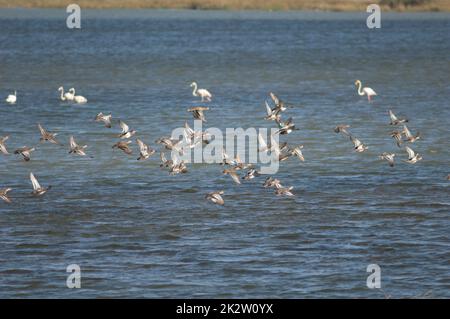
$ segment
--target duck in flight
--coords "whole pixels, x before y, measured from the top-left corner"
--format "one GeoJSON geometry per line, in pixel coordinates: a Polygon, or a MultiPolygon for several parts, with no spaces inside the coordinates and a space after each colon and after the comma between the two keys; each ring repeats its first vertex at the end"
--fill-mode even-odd
{"type": "Polygon", "coordinates": [[[157,151],[151,148],[146,144],[139,139],[136,139],[136,141],[139,147],[140,153],[139,159],[138,157],[137,160],[146,160],[157,151]]]}
{"type": "Polygon", "coordinates": [[[395,153],[391,153],[383,152],[379,157],[379,159],[384,160],[385,160],[389,163],[390,167],[394,167],[394,159],[396,154],[395,153]]]}
{"type": "Polygon", "coordinates": [[[208,200],[209,200],[214,203],[220,205],[224,205],[224,201],[221,195],[225,194],[224,193],[224,191],[220,190],[222,191],[217,191],[209,193],[204,197],[208,200]]]}
{"type": "Polygon", "coordinates": [[[226,175],[230,175],[230,176],[236,184],[241,184],[240,180],[235,168],[230,168],[232,169],[227,169],[223,170],[223,174],[226,175]]]}
{"type": "Polygon", "coordinates": [[[401,147],[402,143],[403,143],[402,136],[402,132],[396,131],[392,131],[390,135],[396,142],[397,146],[400,147],[401,147]]]}
{"type": "Polygon", "coordinates": [[[52,188],[52,186],[48,186],[47,188],[41,187],[38,181],[32,172],[30,174],[30,179],[32,183],[33,189],[33,190],[32,194],[35,196],[41,196],[45,194],[46,192],[52,188]]]}
{"type": "Polygon", "coordinates": [[[338,134],[341,133],[344,135],[349,136],[350,136],[349,132],[346,130],[351,127],[349,126],[351,125],[339,125],[334,128],[334,132],[338,134]]]}
{"type": "Polygon", "coordinates": [[[354,150],[357,152],[363,152],[368,149],[368,147],[364,145],[361,141],[356,138],[352,136],[350,136],[350,140],[353,142],[354,146],[354,150]]]}
{"type": "Polygon", "coordinates": [[[69,143],[70,147],[69,154],[76,154],[82,156],[86,156],[85,150],[87,147],[87,145],[85,145],[81,146],[77,144],[73,136],[70,136],[69,143]]]}
{"type": "Polygon", "coordinates": [[[204,112],[205,111],[209,110],[209,107],[204,107],[196,106],[198,107],[193,107],[188,109],[187,111],[190,112],[192,112],[194,119],[200,120],[203,122],[207,122],[205,117],[204,112]]]}
{"type": "Polygon", "coordinates": [[[4,154],[5,155],[9,155],[9,151],[8,153],[5,143],[9,138],[9,136],[3,136],[5,137],[0,137],[0,153],[4,154]]]}
{"type": "Polygon", "coordinates": [[[54,144],[61,145],[63,145],[57,141],[56,137],[57,133],[51,133],[45,129],[39,124],[38,123],[38,127],[40,131],[41,136],[40,141],[43,142],[47,141],[54,144]]]}
{"type": "Polygon", "coordinates": [[[31,160],[31,151],[32,153],[35,149],[35,148],[24,146],[23,147],[15,150],[14,153],[15,154],[19,154],[23,156],[24,161],[28,162],[29,161],[31,160]]]}
{"type": "Polygon", "coordinates": [[[263,185],[264,188],[269,188],[273,187],[278,188],[282,188],[282,186],[280,180],[276,179],[272,177],[268,177],[265,181],[263,185]]]}
{"type": "Polygon", "coordinates": [[[0,189],[0,199],[1,199],[7,203],[11,203],[12,202],[8,195],[8,193],[13,189],[11,188],[2,188],[4,189],[0,189]]]}
{"type": "Polygon", "coordinates": [[[96,116],[95,121],[98,122],[103,122],[105,125],[105,127],[110,128],[112,127],[112,114],[106,115],[101,112],[96,116]]]}
{"type": "Polygon", "coordinates": [[[122,133],[117,136],[123,139],[128,139],[136,134],[136,131],[134,130],[130,130],[129,126],[124,122],[120,120],[119,123],[120,126],[122,130],[122,133]]]}
{"type": "Polygon", "coordinates": [[[389,110],[390,121],[390,125],[397,125],[403,123],[408,122],[408,119],[404,118],[399,118],[391,111],[393,110],[389,110]]]}
{"type": "Polygon", "coordinates": [[[275,194],[278,196],[294,196],[293,192],[292,194],[293,186],[289,186],[291,187],[285,187],[275,188],[275,194]]]}
{"type": "Polygon", "coordinates": [[[402,132],[405,136],[407,141],[411,143],[412,143],[420,139],[420,132],[418,132],[414,137],[409,130],[406,125],[403,126],[403,130],[402,132]]]}
{"type": "Polygon", "coordinates": [[[414,152],[410,147],[406,146],[405,147],[406,152],[407,150],[408,156],[408,160],[404,160],[404,162],[412,164],[414,164],[421,160],[422,160],[422,156],[417,153],[414,152]]]}
{"type": "Polygon", "coordinates": [[[128,155],[130,155],[132,154],[132,150],[129,148],[129,144],[133,141],[129,140],[127,141],[120,141],[113,145],[112,148],[117,148],[121,150],[128,155]]]}

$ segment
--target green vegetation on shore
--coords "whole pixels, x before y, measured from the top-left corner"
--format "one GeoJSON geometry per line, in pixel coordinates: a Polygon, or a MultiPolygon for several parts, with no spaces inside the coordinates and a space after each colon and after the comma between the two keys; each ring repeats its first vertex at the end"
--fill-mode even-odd
{"type": "Polygon", "coordinates": [[[61,8],[66,6],[71,3],[76,3],[83,8],[95,8],[99,9],[114,8],[145,8],[188,9],[211,10],[310,10],[337,11],[364,11],[369,4],[376,3],[380,5],[383,10],[396,11],[450,11],[450,0],[0,0],[0,7],[51,8],[61,8]]]}

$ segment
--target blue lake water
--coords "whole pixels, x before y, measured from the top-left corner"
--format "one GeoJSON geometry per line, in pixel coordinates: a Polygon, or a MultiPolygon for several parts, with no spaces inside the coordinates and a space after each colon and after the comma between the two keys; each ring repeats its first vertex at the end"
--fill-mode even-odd
{"type": "Polygon", "coordinates": [[[119,297],[169,297],[384,298],[384,292],[366,287],[367,265],[379,264],[383,291],[395,298],[426,296],[450,298],[450,193],[449,168],[450,70],[450,14],[382,14],[382,29],[370,31],[365,24],[366,14],[289,12],[244,12],[148,10],[82,10],[82,30],[67,30],[65,10],[1,9],[0,14],[0,136],[10,135],[7,145],[10,151],[25,145],[37,145],[31,161],[25,164],[17,155],[0,156],[0,188],[11,187],[12,205],[0,201],[0,297],[86,298],[119,297]],[[109,130],[92,120],[98,112],[110,112],[138,131],[138,136],[155,148],[155,140],[192,119],[186,108],[198,104],[188,85],[194,80],[214,94],[204,127],[273,127],[274,123],[264,121],[264,101],[270,91],[300,106],[285,111],[285,117],[292,116],[300,129],[281,139],[293,144],[304,144],[305,163],[293,159],[283,162],[277,176],[285,185],[294,186],[295,198],[278,197],[262,186],[262,176],[236,186],[219,165],[189,164],[189,174],[172,176],[159,168],[159,155],[143,163],[111,148],[120,130],[117,126],[109,130]],[[402,162],[407,153],[393,144],[387,109],[409,118],[408,127],[414,132],[420,131],[423,138],[410,146],[425,158],[414,166],[402,162]],[[67,147],[39,143],[38,122],[55,133],[67,145],[70,134],[88,146],[87,151],[94,159],[70,156],[67,147]],[[332,132],[335,124],[351,124],[351,132],[370,147],[365,153],[353,153],[351,141],[332,132]],[[89,102],[82,106],[59,101],[57,89],[61,85],[87,97],[89,102]],[[78,263],[82,272],[82,289],[66,288],[66,266],[78,263]],[[54,186],[45,197],[32,198],[28,175],[32,170],[43,186],[54,186]],[[379,93],[372,104],[357,94],[354,83],[358,78],[379,93]],[[225,207],[215,206],[203,199],[207,192],[224,189],[225,207]],[[376,157],[383,152],[397,152],[397,164],[393,169],[376,157]],[[16,89],[19,101],[13,107],[4,103],[4,98],[16,89]]]}

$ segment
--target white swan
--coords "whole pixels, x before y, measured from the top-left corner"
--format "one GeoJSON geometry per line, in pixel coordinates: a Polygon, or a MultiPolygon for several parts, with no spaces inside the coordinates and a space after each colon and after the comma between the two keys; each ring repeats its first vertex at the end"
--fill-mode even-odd
{"type": "Polygon", "coordinates": [[[62,86],[57,90],[61,93],[60,98],[63,101],[72,101],[74,97],[74,95],[69,89],[69,92],[64,93],[64,88],[62,86]]]}
{"type": "Polygon", "coordinates": [[[204,102],[205,98],[209,103],[211,101],[212,95],[208,90],[204,89],[197,89],[197,84],[196,82],[192,82],[190,85],[190,87],[194,87],[193,92],[192,91],[193,96],[199,96],[201,97],[201,101],[204,102]]]}
{"type": "Polygon", "coordinates": [[[8,95],[8,96],[5,101],[10,104],[15,104],[17,100],[17,93],[15,90],[13,96],[12,94],[8,95]]]}
{"type": "Polygon", "coordinates": [[[73,100],[74,102],[78,104],[82,104],[87,103],[87,99],[83,96],[79,95],[75,95],[75,90],[76,89],[72,88],[68,91],[70,92],[74,95],[73,100]]]}
{"type": "Polygon", "coordinates": [[[355,84],[358,88],[358,93],[360,96],[367,95],[368,100],[370,103],[372,96],[376,96],[377,94],[372,88],[368,87],[366,87],[362,88],[362,84],[360,80],[356,80],[355,84]]]}

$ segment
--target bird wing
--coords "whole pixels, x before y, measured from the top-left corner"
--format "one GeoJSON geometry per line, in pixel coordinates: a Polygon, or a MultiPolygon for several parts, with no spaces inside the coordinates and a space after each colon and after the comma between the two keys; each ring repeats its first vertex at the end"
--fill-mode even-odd
{"type": "Polygon", "coordinates": [[[266,100],[265,102],[266,112],[269,117],[272,113],[272,110],[268,104],[266,100]]]}
{"type": "Polygon", "coordinates": [[[177,154],[175,153],[177,152],[171,152],[171,157],[173,164],[173,166],[175,166],[179,164],[180,162],[180,160],[177,154]]]}
{"type": "Polygon", "coordinates": [[[266,150],[267,150],[267,144],[264,139],[262,135],[260,134],[262,133],[258,133],[258,137],[259,147],[260,145],[259,150],[262,152],[266,150]]]}
{"type": "Polygon", "coordinates": [[[144,153],[148,151],[148,146],[139,139],[136,139],[136,141],[139,147],[141,153],[144,153]]]}
{"type": "Polygon", "coordinates": [[[274,138],[272,134],[271,137],[271,150],[273,153],[274,151],[276,155],[279,156],[281,152],[280,153],[280,148],[278,143],[277,142],[274,138]]]}
{"type": "Polygon", "coordinates": [[[222,148],[222,159],[224,160],[228,160],[229,158],[229,157],[224,148],[222,148]]]}
{"type": "Polygon", "coordinates": [[[30,173],[30,179],[32,183],[33,188],[34,190],[38,190],[42,188],[41,187],[39,183],[35,177],[33,173],[30,173]]]}
{"type": "Polygon", "coordinates": [[[164,152],[161,152],[160,154],[160,158],[163,164],[168,160],[166,158],[164,152]]]}
{"type": "Polygon", "coordinates": [[[411,159],[415,157],[415,153],[410,147],[406,146],[405,145],[405,149],[407,152],[410,160],[411,159]]]}
{"type": "Polygon", "coordinates": [[[285,127],[292,125],[293,123],[293,119],[291,116],[286,122],[285,120],[284,126],[287,126],[285,127]]]}
{"type": "Polygon", "coordinates": [[[278,105],[280,101],[276,95],[274,93],[270,92],[269,94],[271,98],[276,105],[278,105]]]}
{"type": "Polygon", "coordinates": [[[219,192],[217,193],[212,194],[212,196],[216,201],[218,204],[223,205],[224,203],[224,201],[219,192]]]}
{"type": "Polygon", "coordinates": [[[410,131],[409,130],[405,124],[403,127],[403,131],[406,137],[408,138],[412,137],[412,135],[410,131]]]}
{"type": "Polygon", "coordinates": [[[350,136],[350,138],[353,143],[355,147],[359,147],[362,143],[356,138],[352,136],[350,136]]]}
{"type": "Polygon", "coordinates": [[[122,129],[122,133],[127,133],[129,131],[129,127],[125,122],[121,121],[120,122],[119,124],[122,129]]]}
{"type": "Polygon", "coordinates": [[[238,153],[235,158],[235,162],[238,164],[242,164],[242,162],[238,153]]]}
{"type": "Polygon", "coordinates": [[[47,131],[39,124],[38,123],[38,127],[42,136],[45,136],[47,133],[47,131]]]}
{"type": "Polygon", "coordinates": [[[73,149],[77,148],[78,146],[76,142],[75,141],[73,136],[71,136],[70,139],[70,148],[73,149]]]}
{"type": "Polygon", "coordinates": [[[394,122],[398,120],[398,119],[395,115],[391,110],[389,110],[389,114],[392,122],[394,122]]]}
{"type": "Polygon", "coordinates": [[[239,177],[236,172],[232,171],[233,172],[229,172],[229,174],[235,183],[240,184],[242,183],[240,182],[239,177]]]}
{"type": "Polygon", "coordinates": [[[2,143],[0,143],[0,152],[6,155],[9,154],[4,144],[2,143]]]}

